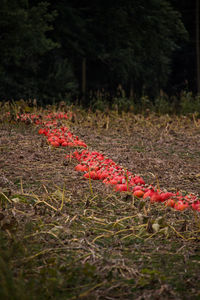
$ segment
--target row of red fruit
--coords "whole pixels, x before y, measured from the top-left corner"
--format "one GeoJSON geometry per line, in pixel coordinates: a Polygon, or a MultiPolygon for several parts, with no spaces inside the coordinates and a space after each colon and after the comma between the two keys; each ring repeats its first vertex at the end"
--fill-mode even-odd
{"type": "MultiPolygon", "coordinates": [[[[177,210],[183,210],[191,208],[200,212],[200,200],[197,196],[190,194],[185,196],[178,192],[177,193],[163,192],[150,185],[145,184],[144,180],[139,176],[133,174],[117,164],[111,159],[107,158],[101,153],[95,151],[91,152],[87,149],[80,151],[76,150],[71,157],[75,158],[80,162],[75,168],[76,171],[84,172],[84,177],[88,179],[89,178],[95,180],[102,180],[104,184],[112,186],[116,192],[130,192],[136,197],[141,199],[150,200],[151,203],[162,202],[167,206],[175,208],[177,210]]],[[[58,119],[67,119],[68,115],[65,113],[50,113],[44,117],[34,114],[27,114],[19,115],[18,118],[22,121],[31,120],[37,125],[43,125],[39,130],[39,134],[44,134],[47,138],[48,141],[52,146],[57,147],[61,146],[65,147],[67,146],[88,148],[86,144],[76,136],[70,132],[68,128],[64,126],[59,126],[58,119]]]]}
{"type": "MultiPolygon", "coordinates": [[[[83,141],[78,138],[78,136],[74,136],[65,125],[60,127],[58,126],[58,122],[57,120],[67,119],[69,118],[67,114],[65,113],[59,112],[61,113],[47,113],[49,114],[43,116],[36,114],[32,114],[24,113],[26,114],[17,115],[17,119],[18,119],[23,122],[30,121],[36,124],[37,125],[42,125],[43,127],[39,129],[38,133],[43,134],[47,137],[48,143],[55,147],[63,146],[64,147],[70,146],[71,147],[82,147],[86,148],[87,146],[83,141]]],[[[71,119],[71,114],[70,117],[71,119]]]]}
{"type": "Polygon", "coordinates": [[[73,153],[73,157],[77,159],[79,163],[75,168],[76,171],[85,172],[84,175],[85,178],[90,178],[94,180],[101,180],[107,185],[113,186],[116,191],[120,192],[127,191],[131,193],[136,197],[142,199],[150,200],[151,203],[159,202],[163,202],[167,206],[175,208],[177,210],[184,210],[187,208],[191,208],[195,210],[200,211],[200,200],[195,195],[191,194],[184,196],[179,192],[175,193],[167,192],[163,192],[150,185],[145,184],[144,180],[140,176],[134,175],[130,172],[119,166],[112,160],[107,158],[102,154],[97,152],[92,152],[85,150],[78,152],[77,150],[73,153]]]}
{"type": "Polygon", "coordinates": [[[35,123],[36,124],[44,124],[42,123],[48,120],[52,121],[53,120],[66,119],[66,120],[72,117],[71,113],[69,116],[67,113],[59,112],[51,112],[47,114],[42,116],[42,115],[31,113],[33,114],[28,113],[20,114],[17,115],[17,119],[24,122],[25,121],[29,120],[35,123]]]}
{"type": "Polygon", "coordinates": [[[38,133],[40,134],[44,134],[47,138],[48,141],[52,146],[57,147],[61,146],[65,147],[69,146],[74,147],[82,147],[86,148],[88,146],[81,140],[79,140],[78,136],[73,135],[69,130],[67,127],[63,126],[59,128],[54,128],[52,129],[47,127],[41,128],[39,129],[38,133]]]}

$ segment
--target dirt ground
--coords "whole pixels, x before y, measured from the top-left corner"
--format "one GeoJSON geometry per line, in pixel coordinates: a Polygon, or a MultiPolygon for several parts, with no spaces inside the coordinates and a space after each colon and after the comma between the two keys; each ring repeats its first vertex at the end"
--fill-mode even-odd
{"type": "MultiPolygon", "coordinates": [[[[133,173],[142,176],[147,184],[159,185],[161,189],[171,191],[180,190],[187,193],[192,192],[196,194],[200,194],[200,124],[198,128],[191,119],[174,119],[163,117],[153,117],[145,119],[141,116],[129,116],[128,120],[122,117],[110,122],[96,126],[100,116],[93,117],[92,122],[88,115],[88,120],[75,124],[71,123],[70,130],[81,138],[88,146],[90,150],[96,150],[104,154],[133,173]]],[[[67,162],[65,158],[67,154],[72,153],[73,149],[63,148],[53,148],[46,144],[45,137],[38,135],[37,129],[31,125],[20,124],[14,125],[7,124],[0,127],[0,161],[1,171],[0,183],[1,187],[15,189],[19,188],[21,181],[25,190],[33,191],[38,189],[38,183],[42,183],[46,186],[52,187],[52,185],[71,187],[76,189],[79,185],[84,186],[84,181],[79,181],[79,174],[74,169],[75,161],[67,162]]],[[[99,185],[103,188],[103,183],[99,185]]]]}
{"type": "MultiPolygon", "coordinates": [[[[73,169],[78,162],[73,159],[66,159],[67,154],[73,153],[74,148],[55,148],[47,144],[45,136],[38,135],[38,129],[36,125],[4,120],[0,122],[0,217],[0,290],[0,299],[38,300],[95,299],[103,300],[118,299],[156,300],[200,299],[199,282],[199,264],[200,260],[199,235],[200,229],[199,214],[189,210],[181,212],[157,203],[154,205],[122,193],[118,194],[100,181],[87,181],[82,174],[73,169]]],[[[198,196],[200,195],[200,122],[194,118],[159,116],[152,114],[146,116],[129,114],[81,112],[77,110],[73,119],[61,122],[88,145],[89,150],[96,150],[104,154],[133,173],[142,176],[146,183],[155,185],[162,190],[173,191],[180,190],[184,195],[191,192],[198,196]]]]}

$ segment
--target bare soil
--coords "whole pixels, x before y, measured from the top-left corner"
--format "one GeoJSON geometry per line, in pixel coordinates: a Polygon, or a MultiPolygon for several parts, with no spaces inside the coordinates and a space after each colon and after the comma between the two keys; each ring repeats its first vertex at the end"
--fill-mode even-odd
{"type": "MultiPolygon", "coordinates": [[[[141,175],[147,183],[155,185],[159,184],[161,189],[166,189],[170,191],[178,190],[200,194],[200,123],[197,128],[192,120],[184,118],[179,118],[159,117],[153,116],[146,118],[139,116],[130,115],[122,117],[119,116],[108,123],[96,125],[103,117],[94,115],[92,119],[86,117],[83,122],[78,122],[78,125],[71,123],[70,130],[86,142],[90,150],[96,150],[106,155],[135,174],[141,175]]],[[[37,182],[52,187],[52,185],[76,187],[80,184],[79,175],[72,169],[76,162],[72,161],[69,163],[65,160],[66,154],[72,153],[74,149],[62,148],[51,148],[45,141],[45,137],[38,135],[38,129],[31,125],[19,124],[12,126],[8,125],[0,127],[0,147],[1,155],[0,159],[1,169],[1,185],[10,188],[17,188],[22,179],[26,191],[38,189],[37,182]]]]}
{"type": "MultiPolygon", "coordinates": [[[[91,186],[73,167],[78,163],[73,159],[65,159],[67,154],[73,153],[73,148],[53,148],[46,143],[45,137],[38,134],[38,129],[35,125],[16,122],[8,122],[2,119],[0,126],[0,201],[1,205],[0,216],[1,228],[0,245],[0,298],[13,299],[166,299],[200,299],[199,279],[200,247],[200,223],[199,214],[192,211],[179,212],[159,204],[152,205],[140,201],[125,193],[117,194],[109,187],[98,181],[92,181],[91,186]],[[158,230],[154,228],[155,223],[159,226],[158,230]]],[[[96,150],[103,153],[128,170],[143,177],[146,183],[152,184],[162,190],[188,192],[200,195],[200,122],[194,118],[162,116],[151,114],[147,116],[109,112],[83,113],[77,109],[74,120],[64,122],[72,132],[84,140],[90,150],[96,150]]]]}

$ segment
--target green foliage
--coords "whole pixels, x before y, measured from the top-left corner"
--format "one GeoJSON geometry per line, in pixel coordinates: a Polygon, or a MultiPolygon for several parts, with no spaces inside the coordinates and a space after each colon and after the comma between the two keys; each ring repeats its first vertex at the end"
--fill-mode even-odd
{"type": "Polygon", "coordinates": [[[82,59],[86,58],[87,81],[86,85],[88,90],[102,88],[112,91],[121,83],[128,92],[132,85],[136,97],[140,98],[142,94],[148,95],[150,99],[159,95],[159,90],[166,85],[171,69],[171,60],[173,52],[179,47],[181,41],[187,38],[187,34],[179,13],[173,9],[169,1],[152,0],[148,1],[141,0],[129,1],[106,1],[100,2],[96,0],[92,2],[68,1],[52,1],[4,0],[0,8],[0,55],[1,59],[0,68],[0,97],[4,99],[37,98],[40,102],[50,103],[62,100],[72,101],[76,96],[81,82],[81,71],[82,59]]]}
{"type": "Polygon", "coordinates": [[[51,24],[56,15],[55,12],[48,13],[48,2],[42,2],[35,6],[30,7],[28,1],[23,1],[19,2],[14,0],[10,1],[3,1],[3,2],[0,8],[0,29],[1,33],[0,46],[1,66],[0,67],[0,93],[1,97],[6,99],[13,98],[18,98],[22,97],[27,98],[37,96],[39,88],[37,79],[40,75],[41,70],[40,66],[42,58],[47,52],[58,46],[58,44],[54,42],[46,36],[46,32],[52,30],[51,24]]]}
{"type": "Polygon", "coordinates": [[[108,109],[108,103],[104,100],[102,98],[98,98],[96,99],[92,99],[90,102],[90,106],[93,111],[97,111],[98,110],[102,112],[108,109]]]}
{"type": "Polygon", "coordinates": [[[69,104],[72,100],[72,98],[76,93],[78,85],[76,78],[75,78],[72,65],[69,63],[68,59],[64,59],[60,58],[55,61],[51,54],[51,56],[47,56],[45,60],[46,69],[43,77],[41,81],[40,92],[41,97],[44,102],[48,103],[57,102],[63,100],[67,101],[69,104]],[[48,65],[48,60],[52,61],[52,64],[48,65]]]}
{"type": "Polygon", "coordinates": [[[165,96],[159,97],[155,99],[154,108],[154,109],[159,115],[164,114],[173,114],[177,113],[176,104],[173,100],[173,99],[168,98],[165,94],[165,96]]]}
{"type": "Polygon", "coordinates": [[[174,96],[170,97],[165,94],[162,94],[158,97],[152,100],[149,96],[145,95],[142,96],[138,99],[132,99],[125,97],[127,96],[121,97],[114,97],[110,103],[104,99],[99,96],[96,100],[95,98],[90,101],[90,106],[94,112],[96,110],[105,111],[109,110],[114,110],[120,113],[123,112],[130,112],[146,114],[151,112],[155,112],[159,115],[170,114],[177,114],[190,115],[194,114],[198,119],[200,116],[200,97],[194,95],[190,92],[182,91],[180,97],[176,97],[174,96]]]}
{"type": "MultiPolygon", "coordinates": [[[[28,296],[27,292],[24,285],[24,281],[20,274],[18,274],[18,276],[17,281],[14,274],[14,273],[12,269],[11,262],[12,257],[15,253],[20,254],[21,250],[18,243],[18,245],[13,242],[10,246],[9,244],[5,234],[1,231],[0,236],[0,240],[1,244],[0,249],[0,298],[2,299],[17,300],[23,300],[28,299],[26,298],[32,299],[31,295],[28,296]]],[[[22,252],[21,255],[23,255],[22,252]]]]}
{"type": "Polygon", "coordinates": [[[122,111],[126,112],[131,111],[134,109],[134,103],[133,99],[129,99],[125,97],[121,98],[115,98],[113,99],[111,109],[117,110],[118,112],[122,112],[122,111]]]}
{"type": "MultiPolygon", "coordinates": [[[[176,50],[181,39],[185,39],[187,34],[178,12],[174,11],[168,1],[164,1],[152,0],[147,2],[143,0],[139,0],[132,2],[124,0],[123,4],[118,2],[112,3],[108,2],[102,6],[97,0],[90,9],[86,6],[80,8],[86,10],[87,14],[85,15],[86,23],[86,30],[92,34],[92,41],[97,48],[91,47],[85,52],[89,60],[99,62],[103,67],[103,71],[96,80],[102,81],[103,75],[111,87],[115,87],[120,83],[127,86],[132,83],[134,90],[137,94],[141,95],[142,91],[146,94],[153,96],[157,95],[160,88],[165,86],[170,72],[170,65],[172,53],[176,50]],[[87,18],[89,12],[91,17],[87,18]],[[91,48],[93,52],[91,58],[91,48]]],[[[91,79],[93,82],[93,77],[91,74],[91,79]]],[[[96,63],[93,64],[95,69],[96,63]]]]}
{"type": "Polygon", "coordinates": [[[198,116],[200,116],[200,96],[195,96],[190,92],[183,91],[181,94],[180,101],[180,111],[181,113],[186,115],[194,113],[197,113],[198,116]]]}

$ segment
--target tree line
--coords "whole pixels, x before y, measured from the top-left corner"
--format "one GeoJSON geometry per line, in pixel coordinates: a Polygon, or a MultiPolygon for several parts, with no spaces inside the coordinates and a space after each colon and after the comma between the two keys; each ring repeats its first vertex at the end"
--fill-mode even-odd
{"type": "MultiPolygon", "coordinates": [[[[181,66],[181,61],[187,60],[187,51],[191,44],[191,37],[195,30],[192,26],[186,27],[184,21],[191,26],[191,22],[183,13],[188,1],[181,1],[149,0],[119,0],[101,1],[97,0],[89,1],[67,0],[54,1],[26,0],[1,0],[0,11],[0,100],[8,99],[35,98],[44,103],[50,103],[62,100],[73,101],[82,99],[83,103],[87,103],[89,98],[94,96],[96,91],[100,90],[106,95],[112,97],[117,92],[117,87],[122,86],[128,96],[140,97],[143,93],[155,98],[163,89],[170,93],[178,90],[180,85],[183,89],[185,82],[189,82],[188,73],[183,74],[183,69],[188,67],[186,62],[181,66]]],[[[194,5],[190,8],[195,11],[194,5]]]]}

